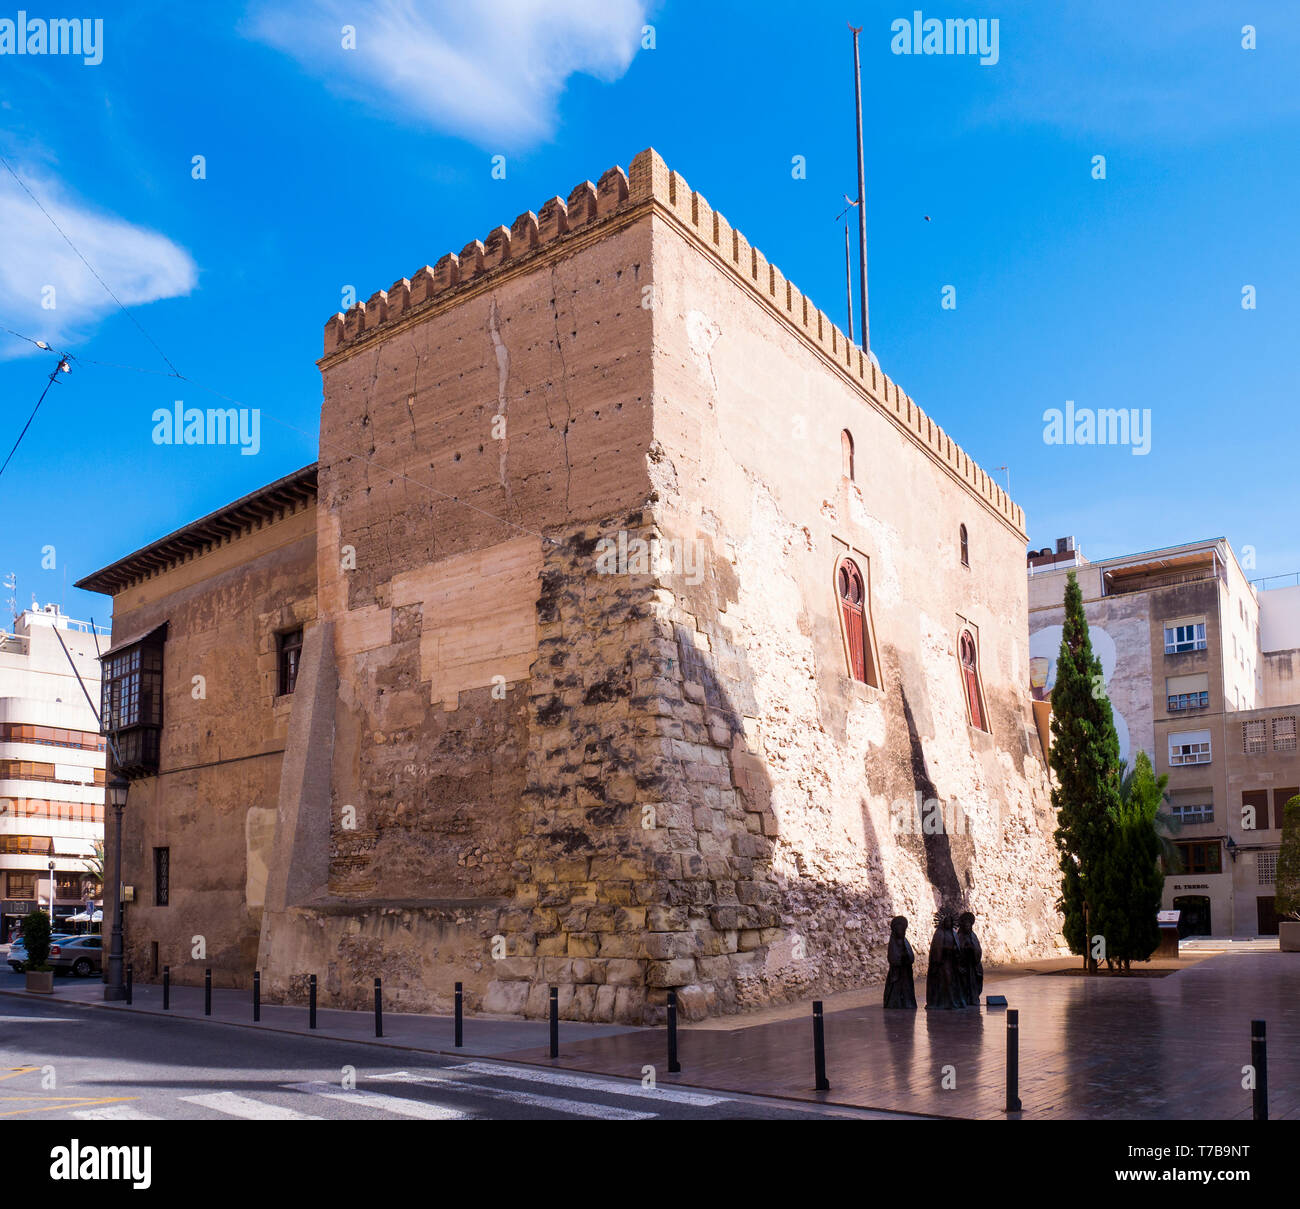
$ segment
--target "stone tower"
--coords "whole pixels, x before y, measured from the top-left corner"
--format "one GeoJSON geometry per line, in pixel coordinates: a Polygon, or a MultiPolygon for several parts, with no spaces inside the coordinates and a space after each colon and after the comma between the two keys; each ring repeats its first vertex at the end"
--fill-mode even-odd
{"type": "Polygon", "coordinates": [[[858,984],[882,973],[889,917],[903,912],[925,924],[939,902],[973,908],[991,958],[1053,951],[1055,875],[1046,775],[1029,705],[1023,513],[916,404],[651,150],[632,160],[401,280],[326,324],[316,533],[317,603],[293,702],[257,957],[271,991],[291,992],[302,970],[326,969],[326,994],[359,1006],[378,973],[396,1007],[447,1007],[453,982],[465,982],[471,1008],[542,1016],[552,984],[569,1019],[654,1021],[671,986],[690,1017],[858,984]],[[847,558],[861,573],[859,613],[842,608],[836,574],[847,558]]]}

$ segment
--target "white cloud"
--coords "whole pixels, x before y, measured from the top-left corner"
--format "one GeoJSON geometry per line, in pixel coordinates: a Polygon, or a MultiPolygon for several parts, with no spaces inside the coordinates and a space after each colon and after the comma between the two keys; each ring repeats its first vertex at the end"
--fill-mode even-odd
{"type": "MultiPolygon", "coordinates": [[[[9,172],[0,167],[0,228],[5,234],[4,256],[0,256],[0,321],[13,329],[54,342],[76,337],[93,323],[119,308],[31,197],[9,172]]],[[[125,306],[188,294],[196,285],[197,269],[188,253],[166,237],[112,215],[102,214],[71,198],[56,179],[29,172],[16,163],[13,168],[58,225],[125,306]]],[[[15,352],[6,336],[3,347],[10,356],[15,352]]]]}
{"type": "Polygon", "coordinates": [[[490,0],[432,5],[406,0],[281,0],[258,5],[246,26],[247,34],[292,56],[308,72],[344,92],[489,148],[518,148],[547,137],[554,129],[557,103],[570,75],[580,72],[608,82],[621,77],[639,48],[648,5],[644,0],[490,0]],[[343,49],[343,26],[355,26],[355,49],[343,49]]]}

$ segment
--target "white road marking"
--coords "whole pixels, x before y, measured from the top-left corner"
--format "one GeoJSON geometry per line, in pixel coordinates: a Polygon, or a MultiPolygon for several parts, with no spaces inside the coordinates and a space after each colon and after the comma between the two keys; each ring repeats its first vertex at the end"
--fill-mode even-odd
{"type": "Polygon", "coordinates": [[[510,1089],[497,1088],[462,1078],[452,1073],[442,1075],[431,1072],[415,1074],[403,1071],[389,1075],[368,1077],[393,1081],[442,1086],[462,1092],[470,1093],[527,1107],[531,1107],[585,1117],[608,1120],[642,1120],[654,1118],[658,1114],[628,1110],[605,1105],[541,1095],[510,1089]]]}
{"type": "Polygon", "coordinates": [[[151,1114],[123,1105],[75,1111],[72,1116],[80,1120],[158,1120],[163,1119],[151,1114]]]}
{"type": "Polygon", "coordinates": [[[0,1016],[0,1023],[37,1023],[41,1022],[56,1023],[73,1023],[73,1018],[60,1018],[36,1016],[0,1016]]]}
{"type": "Polygon", "coordinates": [[[286,1089],[313,1094],[329,1100],[342,1102],[405,1116],[431,1120],[463,1120],[473,1118],[470,1113],[436,1104],[395,1096],[359,1091],[343,1091],[333,1084],[322,1082],[309,1082],[283,1085],[286,1089]]]}
{"type": "Polygon", "coordinates": [[[322,1118],[300,1113],[294,1110],[263,1102],[230,1092],[221,1092],[195,1096],[181,1097],[182,1102],[192,1104],[236,1117],[253,1120],[318,1120],[322,1118]]]}
{"type": "Polygon", "coordinates": [[[696,1107],[711,1107],[728,1101],[727,1097],[699,1093],[673,1087],[660,1086],[653,1089],[617,1081],[551,1070],[512,1066],[508,1067],[476,1062],[456,1065],[449,1069],[515,1080],[535,1082],[608,1094],[656,1100],[696,1107]]]}

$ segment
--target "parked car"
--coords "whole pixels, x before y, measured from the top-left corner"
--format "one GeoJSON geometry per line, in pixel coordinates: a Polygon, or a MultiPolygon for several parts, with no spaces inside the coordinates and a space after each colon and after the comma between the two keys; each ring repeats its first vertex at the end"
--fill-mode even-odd
{"type": "Polygon", "coordinates": [[[78,977],[85,977],[101,971],[102,951],[102,937],[97,935],[63,937],[51,946],[48,962],[56,974],[70,971],[78,977]]]}
{"type": "MultiPolygon", "coordinates": [[[[9,964],[14,971],[19,973],[23,972],[27,959],[27,954],[24,942],[20,937],[11,943],[7,959],[9,964]]],[[[75,938],[70,933],[56,933],[51,935],[50,942],[52,947],[62,941],[75,938]]]]}

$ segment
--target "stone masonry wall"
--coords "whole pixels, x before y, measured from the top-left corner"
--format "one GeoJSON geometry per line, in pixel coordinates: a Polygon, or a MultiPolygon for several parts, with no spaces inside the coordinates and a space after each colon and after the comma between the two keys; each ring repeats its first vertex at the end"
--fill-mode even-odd
{"type": "Polygon", "coordinates": [[[940,428],[652,152],[641,154],[627,177],[613,171],[339,317],[327,328],[318,528],[320,603],[338,675],[329,791],[331,870],[324,894],[290,908],[279,974],[338,963],[338,1000],[349,1003],[380,966],[398,1004],[445,1006],[453,975],[466,981],[470,1007],[542,1016],[551,984],[568,1019],[657,1020],[668,988],[677,987],[687,1017],[739,1009],[881,975],[890,915],[908,913],[921,955],[936,905],[972,906],[991,959],[1053,951],[1055,875],[1047,785],[1029,709],[1022,513],[940,428]],[[857,558],[868,579],[879,687],[850,680],[832,581],[841,555],[857,558]],[[968,726],[955,645],[963,627],[977,634],[989,732],[968,726]],[[650,565],[600,567],[609,543],[657,542],[671,552],[650,565]],[[961,807],[961,821],[926,834],[917,820],[916,795],[961,807]],[[861,473],[841,474],[840,430],[853,431],[861,473]],[[956,535],[968,526],[973,565],[961,567],[956,535]],[[347,804],[360,815],[355,832],[340,822],[347,804]]]}

